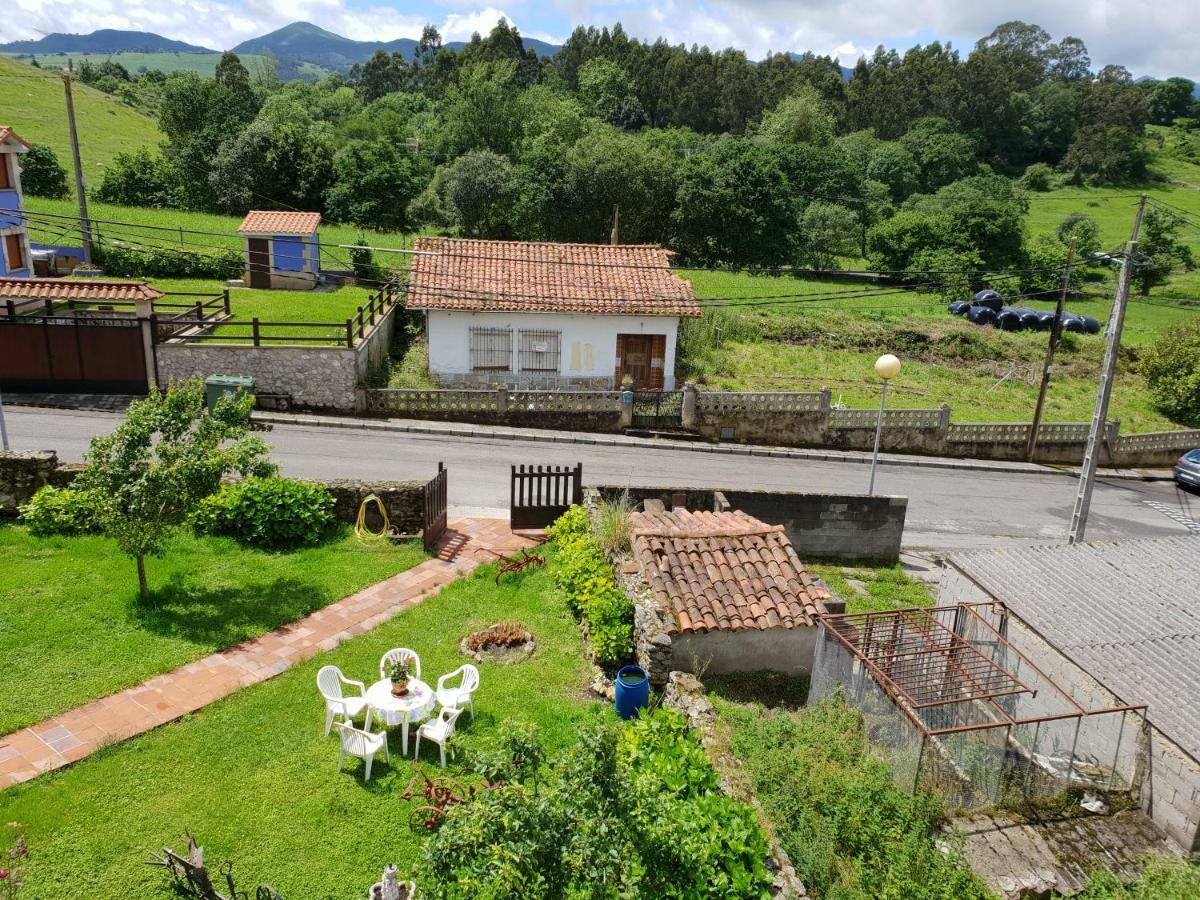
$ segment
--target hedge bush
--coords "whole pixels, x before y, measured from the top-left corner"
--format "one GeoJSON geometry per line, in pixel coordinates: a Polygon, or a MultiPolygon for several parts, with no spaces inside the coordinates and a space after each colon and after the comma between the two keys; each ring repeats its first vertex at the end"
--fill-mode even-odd
{"type": "Polygon", "coordinates": [[[1200,427],[1200,318],[1175,327],[1163,334],[1142,357],[1140,368],[1148,383],[1153,400],[1158,409],[1179,424],[1192,427],[1200,427]]]}
{"type": "Polygon", "coordinates": [[[197,532],[230,536],[250,545],[267,548],[274,548],[317,543],[323,538],[334,521],[334,498],[326,488],[312,483],[279,477],[249,478],[224,486],[216,493],[202,500],[192,516],[192,525],[197,532]]]}
{"type": "Polygon", "coordinates": [[[614,664],[627,658],[633,651],[633,603],[616,583],[612,570],[599,543],[591,533],[588,512],[583,508],[575,505],[551,526],[550,533],[560,551],[554,569],[555,581],[563,592],[572,611],[586,621],[590,640],[597,659],[601,663],[614,664]]]}
{"type": "Polygon", "coordinates": [[[183,278],[228,279],[240,276],[244,269],[244,261],[241,253],[233,249],[208,251],[201,253],[177,251],[168,248],[156,249],[152,252],[121,244],[108,243],[103,246],[100,261],[107,275],[136,278],[183,278]]]}
{"type": "Polygon", "coordinates": [[[38,490],[28,503],[19,507],[19,520],[28,527],[31,533],[38,536],[84,534],[99,531],[95,499],[87,492],[47,485],[38,490]]]}
{"type": "Polygon", "coordinates": [[[521,735],[516,743],[501,737],[478,770],[501,775],[507,783],[498,789],[479,792],[471,803],[455,807],[426,847],[431,896],[506,898],[605,898],[628,897],[757,898],[765,896],[770,880],[764,865],[767,843],[751,808],[722,795],[715,771],[678,711],[661,708],[626,725],[596,722],[582,728],[577,743],[543,762],[526,763],[545,754],[529,750],[529,734],[506,722],[500,732],[521,735]],[[514,759],[517,752],[523,764],[496,768],[495,759],[514,759]]]}

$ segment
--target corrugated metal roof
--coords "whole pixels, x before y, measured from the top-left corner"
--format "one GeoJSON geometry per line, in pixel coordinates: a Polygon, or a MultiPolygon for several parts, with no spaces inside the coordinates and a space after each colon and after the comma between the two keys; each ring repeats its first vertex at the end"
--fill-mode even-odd
{"type": "Polygon", "coordinates": [[[1150,720],[1195,758],[1200,759],[1200,537],[1184,536],[1145,540],[1042,547],[1019,547],[954,554],[948,560],[1126,703],[1148,703],[1150,720]]]}
{"type": "Polygon", "coordinates": [[[255,210],[248,213],[239,227],[239,233],[282,235],[309,235],[317,231],[321,221],[321,214],[315,212],[259,211],[255,210]]]}
{"type": "Polygon", "coordinates": [[[670,270],[670,251],[653,245],[613,245],[483,240],[423,236],[415,241],[415,250],[423,252],[413,260],[408,302],[409,308],[477,311],[543,312],[653,316],[696,316],[701,313],[691,284],[670,270]]]}
{"type": "Polygon", "coordinates": [[[164,296],[164,292],[143,282],[82,279],[0,278],[0,300],[77,300],[90,302],[101,301],[132,301],[140,299],[156,300],[164,296]]]}

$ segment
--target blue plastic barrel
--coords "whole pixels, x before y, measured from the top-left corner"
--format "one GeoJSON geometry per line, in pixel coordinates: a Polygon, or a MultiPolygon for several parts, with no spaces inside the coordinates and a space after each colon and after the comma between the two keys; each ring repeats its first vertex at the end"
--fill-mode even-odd
{"type": "Polygon", "coordinates": [[[617,673],[614,696],[617,714],[623,719],[628,720],[634,718],[638,710],[647,706],[649,699],[649,685],[647,673],[640,666],[630,665],[621,668],[617,673]]]}

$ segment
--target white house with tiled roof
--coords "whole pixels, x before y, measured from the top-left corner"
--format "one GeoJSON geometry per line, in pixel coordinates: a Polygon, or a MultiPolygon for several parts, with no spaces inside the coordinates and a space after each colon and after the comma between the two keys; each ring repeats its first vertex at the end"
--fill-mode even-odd
{"type": "Polygon", "coordinates": [[[254,288],[297,289],[313,288],[317,283],[320,264],[318,231],[321,221],[321,214],[314,212],[254,210],[247,214],[237,231],[245,240],[246,267],[245,284],[254,288]]]}
{"type": "Polygon", "coordinates": [[[31,256],[26,223],[23,213],[23,196],[21,186],[21,168],[19,162],[19,156],[32,148],[8,126],[0,125],[0,277],[15,278],[29,278],[32,274],[31,256]]]}
{"type": "Polygon", "coordinates": [[[500,241],[426,237],[416,239],[407,306],[426,311],[430,374],[447,386],[483,387],[494,384],[534,388],[616,389],[627,377],[635,390],[673,390],[677,335],[681,318],[701,314],[692,286],[669,269],[670,251],[651,245],[611,245],[500,241]]]}

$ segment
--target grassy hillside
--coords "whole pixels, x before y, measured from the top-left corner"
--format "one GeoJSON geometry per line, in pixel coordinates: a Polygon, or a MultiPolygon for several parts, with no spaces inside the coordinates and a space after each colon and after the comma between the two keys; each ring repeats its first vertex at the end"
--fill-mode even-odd
{"type": "MultiPolygon", "coordinates": [[[[40,69],[0,56],[0,124],[9,125],[27,141],[49,145],[63,164],[70,171],[71,160],[63,85],[57,73],[40,69]]],[[[93,184],[97,183],[104,166],[118,153],[161,141],[162,135],[154,121],[110,96],[77,83],[73,86],[74,102],[85,178],[93,184]]]]}
{"type": "MultiPolygon", "coordinates": [[[[37,54],[36,59],[43,68],[50,69],[65,68],[71,60],[76,66],[85,59],[93,64],[109,60],[121,64],[134,76],[144,70],[157,69],[169,74],[182,71],[193,71],[207,77],[212,76],[221,57],[221,53],[143,52],[122,52],[118,53],[83,53],[37,54]]],[[[257,55],[247,55],[240,58],[251,72],[255,72],[255,67],[263,64],[265,58],[257,55]]],[[[3,54],[3,56],[28,63],[29,54],[3,54]]]]}

